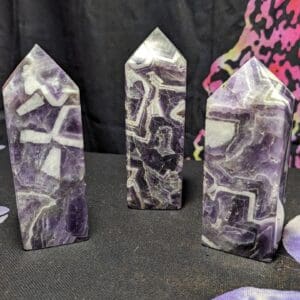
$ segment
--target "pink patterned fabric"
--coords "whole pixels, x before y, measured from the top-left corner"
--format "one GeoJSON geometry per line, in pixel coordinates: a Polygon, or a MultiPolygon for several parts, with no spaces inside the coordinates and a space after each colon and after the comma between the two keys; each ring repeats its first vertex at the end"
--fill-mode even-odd
{"type": "MultiPolygon", "coordinates": [[[[300,54],[299,46],[300,40],[300,9],[299,0],[249,0],[245,15],[245,27],[236,45],[226,53],[215,60],[211,66],[210,72],[203,82],[204,89],[210,94],[214,92],[224,81],[244,64],[248,60],[254,56],[266,65],[294,94],[297,99],[294,116],[294,124],[292,136],[293,149],[290,164],[300,169],[300,81],[300,68],[299,64],[300,54]],[[220,79],[220,74],[226,74],[227,78],[220,79]]],[[[201,156],[203,141],[203,130],[201,130],[195,140],[194,145],[195,149],[194,158],[200,160],[201,156]]]]}

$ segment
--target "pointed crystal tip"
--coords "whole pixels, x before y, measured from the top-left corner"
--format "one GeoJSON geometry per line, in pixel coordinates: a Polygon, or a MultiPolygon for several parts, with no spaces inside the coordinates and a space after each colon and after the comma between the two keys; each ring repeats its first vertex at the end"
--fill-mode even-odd
{"type": "Polygon", "coordinates": [[[45,52],[42,47],[38,44],[34,44],[34,45],[31,51],[35,50],[36,51],[37,50],[45,52]]]}
{"type": "Polygon", "coordinates": [[[149,35],[146,39],[145,42],[149,43],[152,47],[153,46],[158,42],[162,45],[169,46],[167,45],[172,45],[175,49],[175,47],[165,34],[161,31],[159,27],[156,27],[149,35]]]}
{"type": "Polygon", "coordinates": [[[186,67],[186,61],[180,52],[163,32],[157,27],[156,27],[138,48],[134,53],[129,59],[126,64],[134,67],[140,67],[148,65],[156,61],[162,61],[169,62],[175,64],[179,66],[186,67]]]}
{"type": "Polygon", "coordinates": [[[254,56],[246,62],[218,88],[214,92],[207,100],[207,104],[211,105],[217,101],[223,102],[225,100],[230,101],[230,105],[269,105],[273,105],[274,101],[272,100],[277,99],[277,104],[281,101],[282,106],[286,106],[290,112],[292,111],[294,106],[294,96],[289,90],[264,64],[254,56]]]}
{"type": "Polygon", "coordinates": [[[33,47],[26,56],[27,57],[41,57],[46,56],[50,58],[52,60],[53,60],[49,55],[40,45],[36,44],[35,43],[33,47]]]}
{"type": "Polygon", "coordinates": [[[253,68],[262,73],[267,77],[271,78],[274,81],[282,85],[283,84],[278,78],[278,77],[273,74],[265,65],[265,64],[258,59],[254,56],[253,56],[245,63],[244,63],[240,69],[246,69],[253,68]]]}

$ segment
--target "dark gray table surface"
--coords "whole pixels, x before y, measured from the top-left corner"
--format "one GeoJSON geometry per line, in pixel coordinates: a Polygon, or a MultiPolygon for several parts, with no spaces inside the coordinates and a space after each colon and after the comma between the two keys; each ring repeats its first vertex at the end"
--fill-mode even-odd
{"type": "MultiPolygon", "coordinates": [[[[90,239],[86,242],[42,250],[26,252],[22,250],[17,219],[13,186],[7,151],[0,151],[0,205],[8,206],[11,210],[9,217],[0,227],[0,299],[211,299],[215,296],[232,289],[245,286],[252,286],[264,288],[300,290],[300,266],[280,247],[277,257],[273,263],[262,263],[207,248],[201,245],[201,204],[202,182],[202,163],[186,160],[184,170],[183,209],[179,211],[141,211],[128,209],[126,203],[126,187],[125,156],[105,154],[86,154],[87,170],[87,194],[90,218],[90,239]]],[[[300,171],[291,168],[288,180],[286,218],[288,220],[300,213],[300,171]]]]}

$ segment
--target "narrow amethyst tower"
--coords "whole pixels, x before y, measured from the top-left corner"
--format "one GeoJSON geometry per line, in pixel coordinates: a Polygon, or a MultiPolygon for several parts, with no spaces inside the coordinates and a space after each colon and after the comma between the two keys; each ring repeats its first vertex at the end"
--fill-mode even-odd
{"type": "Polygon", "coordinates": [[[85,170],[80,102],[78,87],[68,76],[39,46],[35,45],[31,52],[26,56],[9,78],[3,88],[3,93],[11,163],[14,180],[19,220],[24,250],[38,249],[82,241],[88,239],[88,215],[85,197],[85,185],[84,178],[85,170]]]}
{"type": "Polygon", "coordinates": [[[290,137],[292,125],[294,99],[292,93],[261,63],[256,58],[252,58],[211,96],[207,103],[204,175],[203,224],[202,240],[205,245],[231,253],[263,261],[271,261],[281,238],[284,216],[285,189],[288,164],[290,137]]]}
{"type": "Polygon", "coordinates": [[[127,146],[127,170],[128,174],[127,187],[127,200],[129,208],[146,209],[179,209],[182,205],[181,193],[182,187],[182,175],[184,138],[186,83],[186,60],[164,34],[157,27],[136,51],[127,62],[125,66],[126,86],[126,124],[127,146]]]}

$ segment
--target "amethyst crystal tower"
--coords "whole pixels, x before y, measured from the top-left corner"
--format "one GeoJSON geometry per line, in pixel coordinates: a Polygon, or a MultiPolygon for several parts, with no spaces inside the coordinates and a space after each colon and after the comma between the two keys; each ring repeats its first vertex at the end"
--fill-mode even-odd
{"type": "Polygon", "coordinates": [[[87,207],[85,199],[85,184],[84,179],[85,169],[83,147],[81,112],[78,87],[67,75],[37,44],[20,64],[12,74],[3,88],[3,93],[10,153],[11,162],[14,180],[19,220],[24,249],[28,250],[48,247],[71,243],[87,239],[88,235],[87,212],[87,207]]]}
{"type": "Polygon", "coordinates": [[[129,207],[141,209],[180,209],[182,204],[181,196],[184,137],[186,82],[186,60],[164,34],[157,27],[125,64],[126,82],[126,124],[127,146],[127,170],[128,174],[127,187],[127,201],[129,207]]]}
{"type": "Polygon", "coordinates": [[[288,165],[289,145],[292,123],[294,99],[292,95],[284,85],[261,63],[256,58],[252,58],[211,96],[207,103],[204,178],[203,221],[203,233],[202,240],[205,245],[231,253],[263,261],[271,261],[281,238],[284,216],[285,188],[288,165]]]}

